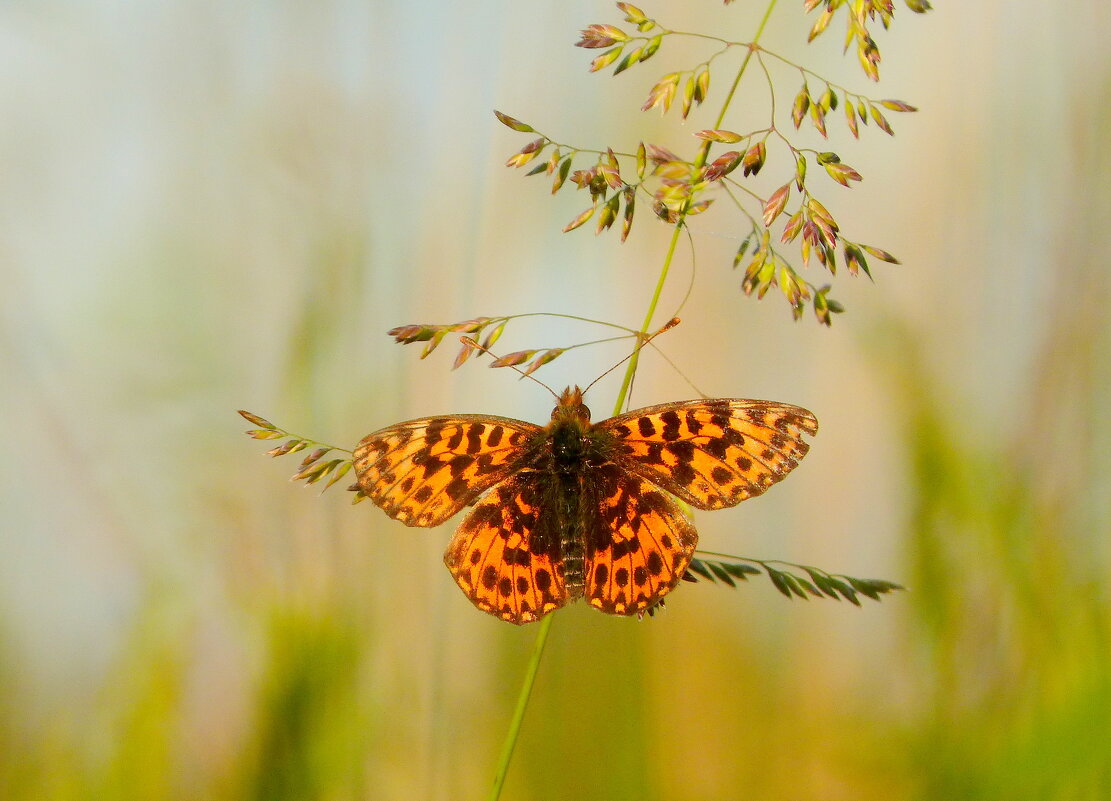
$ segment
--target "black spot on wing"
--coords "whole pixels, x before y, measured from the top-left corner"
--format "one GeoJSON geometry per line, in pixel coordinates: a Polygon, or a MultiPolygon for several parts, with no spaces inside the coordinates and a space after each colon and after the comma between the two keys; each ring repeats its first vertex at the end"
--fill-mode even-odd
{"type": "Polygon", "coordinates": [[[682,440],[667,443],[666,449],[676,457],[679,462],[689,462],[693,459],[696,447],[692,441],[688,440],[682,440]]]}
{"type": "Polygon", "coordinates": [[[674,480],[680,484],[687,485],[695,480],[697,473],[689,463],[681,462],[671,468],[671,474],[674,480]]]}
{"type": "Polygon", "coordinates": [[[476,423],[471,426],[467,432],[467,445],[466,449],[468,453],[476,453],[482,450],[483,445],[482,440],[482,436],[485,431],[485,425],[481,423],[476,423]]]}
{"type": "Polygon", "coordinates": [[[541,568],[536,571],[535,578],[537,588],[542,592],[548,592],[551,586],[552,579],[550,574],[545,568],[541,568]]]}
{"type": "Polygon", "coordinates": [[[713,437],[701,446],[707,453],[720,461],[724,459],[728,451],[728,445],[721,437],[713,437]]]}
{"type": "Polygon", "coordinates": [[[720,440],[729,446],[735,446],[739,447],[745,445],[745,438],[742,433],[735,428],[727,427],[723,432],[720,440]]]}
{"type": "Polygon", "coordinates": [[[677,440],[681,436],[680,431],[680,418],[678,412],[672,409],[667,411],[660,415],[660,420],[665,424],[661,435],[664,440],[670,441],[677,440]]]}
{"type": "Polygon", "coordinates": [[[452,501],[459,501],[467,495],[471,488],[467,481],[461,478],[454,479],[445,486],[444,491],[452,501]]]}
{"type": "Polygon", "coordinates": [[[724,485],[730,482],[732,475],[728,470],[720,466],[715,466],[712,470],[711,477],[716,484],[720,485],[724,485]]]}

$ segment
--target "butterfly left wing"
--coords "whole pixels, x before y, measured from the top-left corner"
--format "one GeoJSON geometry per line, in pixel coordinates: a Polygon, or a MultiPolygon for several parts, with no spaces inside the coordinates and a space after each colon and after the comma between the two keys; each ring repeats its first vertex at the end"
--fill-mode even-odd
{"type": "Polygon", "coordinates": [[[697,543],[697,532],[692,524],[668,495],[615,463],[609,462],[598,467],[591,482],[583,482],[583,502],[586,507],[586,546],[584,594],[589,604],[603,612],[625,615],[640,614],[654,606],[679,583],[691,560],[697,543]]]}
{"type": "Polygon", "coordinates": [[[563,521],[557,509],[550,504],[550,476],[526,469],[495,487],[479,502],[461,524],[445,552],[444,562],[462,590],[477,608],[514,624],[533,622],[566,603],[570,598],[565,580],[559,530],[563,521]]]}
{"type": "Polygon", "coordinates": [[[410,526],[430,527],[442,523],[516,469],[544,429],[533,424],[508,418],[478,415],[458,415],[408,421],[374,432],[362,440],[354,451],[353,462],[359,489],[390,516],[410,526]]]}
{"type": "Polygon", "coordinates": [[[728,507],[759,494],[786,476],[810,448],[803,436],[817,433],[818,421],[809,411],[792,405],[767,401],[735,399],[711,399],[669,403],[637,410],[599,422],[595,428],[602,433],[602,447],[609,458],[697,508],[710,510],[728,507]]]}

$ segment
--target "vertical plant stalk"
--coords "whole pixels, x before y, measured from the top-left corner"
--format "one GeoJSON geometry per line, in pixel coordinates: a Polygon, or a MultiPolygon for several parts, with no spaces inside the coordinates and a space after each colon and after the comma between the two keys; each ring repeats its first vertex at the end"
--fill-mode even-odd
{"type": "MultiPolygon", "coordinates": [[[[666,281],[689,205],[689,199],[680,212],[679,219],[675,224],[672,237],[660,272],[655,290],[640,330],[645,335],[650,329],[653,318],[666,281]]],[[[746,54],[723,103],[713,127],[720,128],[736,91],[750,62],[778,0],[770,0],[746,54]]],[[[614,409],[613,415],[620,415],[639,362],[639,351],[635,351],[628,364],[614,409]]],[[[700,170],[705,164],[711,144],[711,140],[704,140],[694,163],[696,170],[700,170]]]]}
{"type": "Polygon", "coordinates": [[[540,623],[540,627],[526,671],[524,679],[502,748],[488,801],[497,801],[502,790],[531,694],[554,616],[549,613],[540,623]]]}
{"type": "MultiPolygon", "coordinates": [[[[500,754],[489,801],[498,801],[506,778],[549,634],[553,616],[548,614],[541,622],[514,711],[500,754]]],[[[674,229],[649,306],[640,330],[642,336],[648,332],[669,273],[688,207],[684,206],[674,229]]],[[[747,52],[718,114],[714,127],[720,128],[733,97],[748,66],[778,0],[770,0],[747,52]]],[[[639,362],[639,350],[635,350],[629,362],[614,407],[613,416],[621,413],[639,362]]],[[[701,146],[695,162],[696,169],[701,169],[705,164],[712,143],[707,139],[701,146]]],[[[640,339],[634,347],[639,346],[640,339]]]]}

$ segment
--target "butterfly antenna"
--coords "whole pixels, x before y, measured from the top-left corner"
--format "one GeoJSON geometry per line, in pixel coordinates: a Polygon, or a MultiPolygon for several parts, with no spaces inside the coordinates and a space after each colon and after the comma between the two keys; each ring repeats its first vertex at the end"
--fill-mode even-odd
{"type": "Polygon", "coordinates": [[[653,333],[646,335],[641,334],[639,343],[627,356],[600,375],[583,390],[583,395],[599,381],[622,365],[638,353],[645,346],[656,337],[674,327],[680,323],[680,319],[675,316],[662,327],[653,333]]]}
{"type": "Polygon", "coordinates": [[[521,377],[530,379],[544,388],[558,400],[560,396],[549,386],[529,373],[522,370],[513,364],[497,364],[501,359],[488,348],[480,344],[472,338],[467,336],[462,336],[459,341],[466,346],[478,350],[487,354],[494,358],[495,362],[491,364],[491,367],[502,366],[508,366],[521,375],[521,377]]]}

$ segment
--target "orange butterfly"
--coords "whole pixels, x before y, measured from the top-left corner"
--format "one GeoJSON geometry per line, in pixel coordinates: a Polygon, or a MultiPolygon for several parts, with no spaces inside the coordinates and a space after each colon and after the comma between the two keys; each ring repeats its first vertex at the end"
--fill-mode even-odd
{"type": "Polygon", "coordinates": [[[393,518],[411,526],[435,527],[469,505],[475,506],[459,527],[445,553],[445,562],[463,592],[480,609],[514,624],[533,622],[579,596],[603,612],[623,615],[644,614],[677,585],[691,561],[698,533],[672,497],[709,511],[735,505],[783,479],[809,450],[801,435],[817,433],[817,419],[806,409],[776,402],[733,399],[691,400],[638,409],[594,424],[578,386],[563,391],[546,427],[496,416],[465,415],[422,418],[387,427],[364,438],[354,451],[355,487],[393,518]]]}

